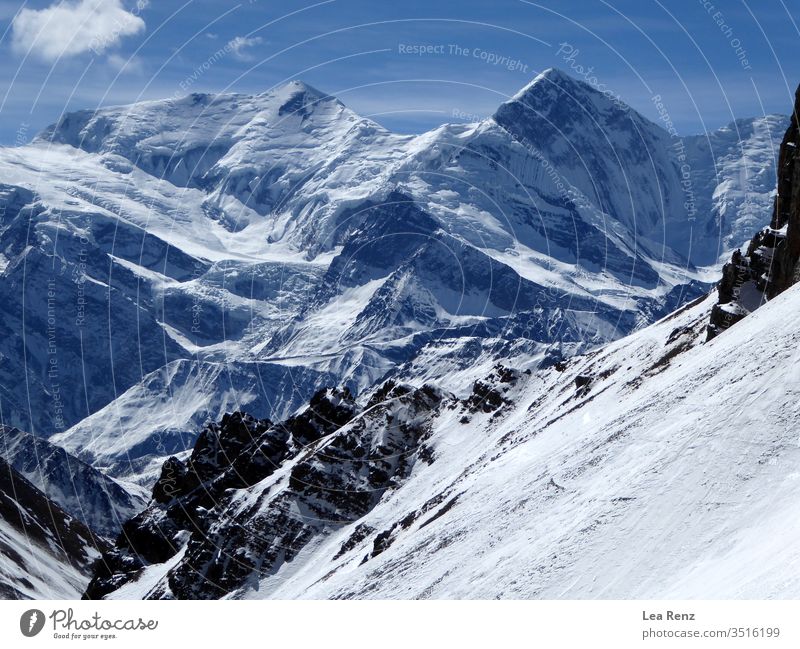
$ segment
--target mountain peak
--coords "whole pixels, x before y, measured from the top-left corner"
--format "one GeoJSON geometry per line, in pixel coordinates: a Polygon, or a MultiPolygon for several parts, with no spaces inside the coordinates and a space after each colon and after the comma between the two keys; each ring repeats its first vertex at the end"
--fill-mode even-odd
{"type": "Polygon", "coordinates": [[[562,88],[567,84],[577,85],[583,83],[570,77],[567,73],[556,67],[549,67],[539,74],[530,82],[516,93],[511,100],[519,100],[525,98],[532,90],[550,89],[554,86],[562,88]]]}
{"type": "Polygon", "coordinates": [[[311,95],[316,95],[320,97],[328,97],[327,93],[325,93],[305,82],[300,80],[292,80],[280,86],[280,89],[297,92],[304,92],[311,95]]]}
{"type": "Polygon", "coordinates": [[[302,96],[311,101],[338,101],[336,98],[320,90],[301,80],[291,80],[257,96],[260,97],[291,97],[302,96]]]}
{"type": "Polygon", "coordinates": [[[543,119],[565,126],[583,127],[588,122],[619,124],[621,117],[633,118],[643,123],[647,121],[615,94],[593,79],[593,83],[573,77],[559,68],[547,68],[508,100],[499,106],[493,117],[497,123],[513,131],[512,120],[518,126],[543,119]]]}
{"type": "Polygon", "coordinates": [[[585,110],[594,106],[608,108],[613,108],[614,100],[587,83],[574,78],[558,68],[547,68],[509,99],[500,105],[493,116],[496,122],[512,131],[510,121],[525,123],[532,119],[536,120],[549,115],[558,122],[567,114],[578,120],[585,110]]]}

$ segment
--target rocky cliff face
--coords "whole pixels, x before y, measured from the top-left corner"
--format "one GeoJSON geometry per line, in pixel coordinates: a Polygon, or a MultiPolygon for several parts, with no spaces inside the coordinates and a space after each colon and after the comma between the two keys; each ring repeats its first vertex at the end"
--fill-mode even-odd
{"type": "Polygon", "coordinates": [[[730,261],[723,268],[723,276],[718,287],[719,301],[712,311],[708,332],[709,339],[715,336],[800,280],[800,195],[800,164],[798,160],[798,148],[800,144],[800,126],[797,121],[800,110],[800,87],[798,87],[791,121],[781,144],[777,170],[777,188],[770,225],[757,233],[752,239],[745,253],[735,250],[730,261]]]}
{"type": "Polygon", "coordinates": [[[348,390],[322,389],[311,400],[307,408],[278,425],[237,412],[204,429],[186,463],[174,457],[165,462],[148,508],[125,524],[114,549],[104,556],[84,597],[97,599],[126,586],[137,589],[148,566],[167,565],[166,577],[137,593],[138,597],[209,599],[222,597],[277,571],[316,539],[360,519],[376,505],[386,490],[398,486],[418,459],[430,459],[422,449],[429,421],[446,396],[432,387],[412,388],[388,381],[360,407],[348,390]]]}
{"type": "Polygon", "coordinates": [[[771,294],[778,294],[799,280],[797,260],[800,255],[800,164],[798,164],[798,147],[800,147],[800,127],[798,123],[798,114],[800,110],[800,87],[798,87],[791,123],[784,137],[780,151],[778,179],[778,194],[775,199],[775,205],[770,228],[774,231],[785,231],[785,235],[782,239],[778,238],[771,272],[771,294]]]}

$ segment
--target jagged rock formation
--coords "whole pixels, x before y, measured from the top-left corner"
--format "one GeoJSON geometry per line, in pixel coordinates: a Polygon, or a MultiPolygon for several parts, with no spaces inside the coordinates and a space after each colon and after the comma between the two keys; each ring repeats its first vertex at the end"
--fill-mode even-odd
{"type": "Polygon", "coordinates": [[[149,565],[175,561],[164,580],[140,596],[152,598],[218,598],[247,585],[256,586],[259,579],[289,562],[316,537],[356,521],[372,509],[386,490],[397,486],[409,473],[424,442],[428,420],[445,395],[431,387],[413,388],[387,381],[361,409],[347,390],[329,389],[316,393],[305,410],[279,424],[235,412],[205,429],[186,463],[174,457],[165,462],[149,507],[125,525],[115,548],[104,556],[84,597],[96,599],[137,580],[149,565]]]}
{"type": "Polygon", "coordinates": [[[726,329],[763,304],[788,288],[800,279],[800,194],[800,165],[798,161],[798,148],[800,144],[800,127],[798,123],[798,113],[800,109],[800,86],[795,94],[795,104],[789,127],[784,136],[780,149],[777,171],[777,188],[770,225],[757,233],[752,239],[744,255],[738,250],[734,251],[730,262],[723,267],[723,276],[718,286],[719,302],[712,310],[708,332],[709,339],[726,329]]]}
{"type": "MultiPolygon", "coordinates": [[[[496,412],[505,406],[512,404],[505,396],[511,387],[519,380],[521,373],[517,370],[497,364],[485,379],[474,381],[472,388],[472,393],[465,399],[464,404],[469,413],[481,412],[488,413],[496,412]]],[[[530,375],[530,369],[526,372],[530,375]]]]}
{"type": "Polygon", "coordinates": [[[0,457],[0,598],[11,599],[76,597],[88,579],[89,572],[100,553],[108,549],[108,543],[75,518],[64,511],[5,461],[0,457]]]}

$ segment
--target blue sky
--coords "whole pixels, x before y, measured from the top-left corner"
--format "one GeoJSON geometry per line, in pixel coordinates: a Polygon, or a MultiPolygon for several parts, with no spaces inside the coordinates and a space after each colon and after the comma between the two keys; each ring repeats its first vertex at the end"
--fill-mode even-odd
{"type": "Polygon", "coordinates": [[[789,111],[800,76],[800,0],[536,0],[406,0],[402,2],[379,0],[241,0],[73,0],[69,2],[0,0],[0,143],[22,143],[65,111],[181,95],[196,91],[257,93],[297,77],[339,98],[360,113],[400,132],[420,132],[447,121],[470,121],[487,115],[544,69],[557,66],[618,96],[651,119],[658,119],[652,96],[660,95],[680,133],[696,133],[723,125],[735,118],[789,111]]]}

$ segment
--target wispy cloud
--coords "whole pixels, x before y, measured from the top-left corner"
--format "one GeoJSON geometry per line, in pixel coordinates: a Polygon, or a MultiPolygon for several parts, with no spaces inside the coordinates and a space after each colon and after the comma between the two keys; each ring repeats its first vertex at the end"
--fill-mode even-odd
{"type": "Polygon", "coordinates": [[[250,37],[236,36],[228,44],[234,56],[238,59],[244,61],[248,61],[253,60],[254,57],[246,50],[261,43],[263,39],[260,37],[250,37]]]}
{"type": "Polygon", "coordinates": [[[149,5],[149,0],[139,0],[131,10],[126,10],[120,0],[80,0],[73,2],[59,2],[40,10],[24,9],[17,14],[12,25],[12,47],[18,53],[24,54],[29,52],[46,61],[53,61],[61,57],[73,56],[89,52],[98,55],[115,46],[125,37],[135,35],[145,29],[145,23],[139,13],[149,5]]]}
{"type": "Polygon", "coordinates": [[[108,65],[113,69],[122,73],[129,74],[140,74],[144,72],[144,67],[142,59],[139,57],[127,57],[112,53],[108,56],[107,61],[108,65]]]}

